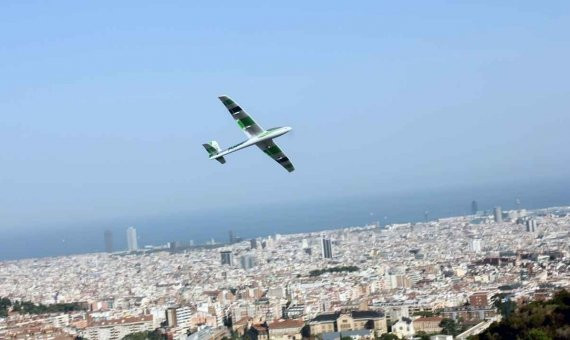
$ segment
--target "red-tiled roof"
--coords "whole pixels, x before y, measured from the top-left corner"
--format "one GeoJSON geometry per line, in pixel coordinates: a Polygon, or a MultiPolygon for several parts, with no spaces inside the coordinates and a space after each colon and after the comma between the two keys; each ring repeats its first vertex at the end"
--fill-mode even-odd
{"type": "Polygon", "coordinates": [[[442,322],[440,321],[444,319],[441,317],[421,317],[419,318],[414,320],[414,322],[442,322]]]}
{"type": "Polygon", "coordinates": [[[302,328],[304,324],[304,320],[289,319],[287,320],[280,320],[269,324],[268,327],[270,329],[275,329],[294,328],[302,328]]]}
{"type": "Polygon", "coordinates": [[[268,328],[261,324],[254,324],[256,325],[252,325],[252,329],[253,328],[259,333],[265,333],[269,330],[266,329],[268,328]]]}
{"type": "Polygon", "coordinates": [[[240,325],[244,324],[243,325],[247,324],[251,319],[252,321],[252,318],[245,316],[247,317],[244,317],[234,323],[234,325],[240,325]]]}

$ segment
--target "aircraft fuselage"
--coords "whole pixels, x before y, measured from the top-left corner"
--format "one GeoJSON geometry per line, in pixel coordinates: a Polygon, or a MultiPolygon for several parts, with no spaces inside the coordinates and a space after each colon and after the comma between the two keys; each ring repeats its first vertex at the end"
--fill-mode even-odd
{"type": "Polygon", "coordinates": [[[212,159],[218,158],[228,154],[242,149],[256,144],[264,141],[273,139],[281,136],[287,133],[293,129],[290,127],[279,127],[266,130],[258,135],[252,137],[245,141],[230,147],[209,158],[212,159]]]}

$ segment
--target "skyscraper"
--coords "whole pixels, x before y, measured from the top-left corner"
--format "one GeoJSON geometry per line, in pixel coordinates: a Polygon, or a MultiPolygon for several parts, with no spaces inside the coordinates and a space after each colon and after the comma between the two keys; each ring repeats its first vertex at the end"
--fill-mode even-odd
{"type": "Polygon", "coordinates": [[[221,265],[233,265],[233,255],[231,251],[222,251],[220,252],[221,258],[221,265]]]}
{"type": "Polygon", "coordinates": [[[536,220],[532,219],[527,219],[525,223],[526,227],[526,231],[529,232],[533,232],[533,233],[537,231],[537,225],[536,220]]]}
{"type": "Polygon", "coordinates": [[[129,227],[127,230],[127,239],[128,251],[132,252],[133,251],[137,251],[138,249],[137,236],[136,229],[133,227],[129,227]]]}
{"type": "Polygon", "coordinates": [[[105,251],[109,253],[113,252],[113,245],[112,232],[109,230],[105,230],[104,234],[105,250],[105,251]]]}
{"type": "Polygon", "coordinates": [[[503,222],[502,215],[502,210],[500,206],[498,206],[494,208],[494,221],[497,223],[501,223],[503,222]]]}
{"type": "Polygon", "coordinates": [[[322,257],[325,258],[330,259],[333,257],[332,254],[332,244],[331,240],[326,238],[322,238],[321,240],[322,252],[322,257]]]}
{"type": "Polygon", "coordinates": [[[471,211],[472,215],[473,215],[477,214],[478,210],[478,205],[477,201],[473,200],[471,204],[471,211]]]}
{"type": "Polygon", "coordinates": [[[229,230],[229,244],[233,244],[235,240],[234,235],[232,230],[229,230]]]}
{"type": "Polygon", "coordinates": [[[251,269],[251,268],[255,267],[256,263],[255,262],[255,257],[250,254],[247,254],[240,257],[240,262],[242,269],[247,270],[251,269]]]}
{"type": "Polygon", "coordinates": [[[251,239],[250,242],[250,249],[256,249],[257,247],[257,240],[255,239],[251,239]]]}

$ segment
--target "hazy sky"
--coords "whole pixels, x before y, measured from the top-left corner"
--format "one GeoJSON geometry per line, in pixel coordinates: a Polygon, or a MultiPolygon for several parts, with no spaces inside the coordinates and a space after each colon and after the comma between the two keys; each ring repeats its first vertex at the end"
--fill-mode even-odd
{"type": "Polygon", "coordinates": [[[515,179],[529,181],[567,177],[570,172],[570,66],[570,3],[529,1],[464,3],[427,1],[409,2],[344,2],[316,1],[282,2],[98,1],[89,3],[73,1],[1,1],[0,6],[0,230],[122,217],[211,210],[225,207],[252,209],[258,204],[309,201],[361,195],[491,183],[515,179]],[[290,174],[254,147],[228,156],[225,166],[209,160],[201,144],[216,139],[225,148],[245,138],[216,96],[225,93],[241,104],[263,127],[292,126],[295,131],[277,140],[298,169],[290,174]]]}

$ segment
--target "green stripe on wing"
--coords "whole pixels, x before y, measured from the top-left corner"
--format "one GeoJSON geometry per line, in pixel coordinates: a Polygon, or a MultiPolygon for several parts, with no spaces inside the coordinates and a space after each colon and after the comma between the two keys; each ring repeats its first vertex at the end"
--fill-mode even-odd
{"type": "Polygon", "coordinates": [[[273,159],[282,166],[289,172],[291,172],[295,170],[294,166],[289,159],[282,151],[272,140],[268,140],[257,144],[262,151],[273,159]]]}
{"type": "Polygon", "coordinates": [[[240,128],[245,129],[253,125],[255,125],[255,123],[252,118],[251,118],[247,116],[244,118],[238,119],[237,122],[240,127],[240,128]]]}

